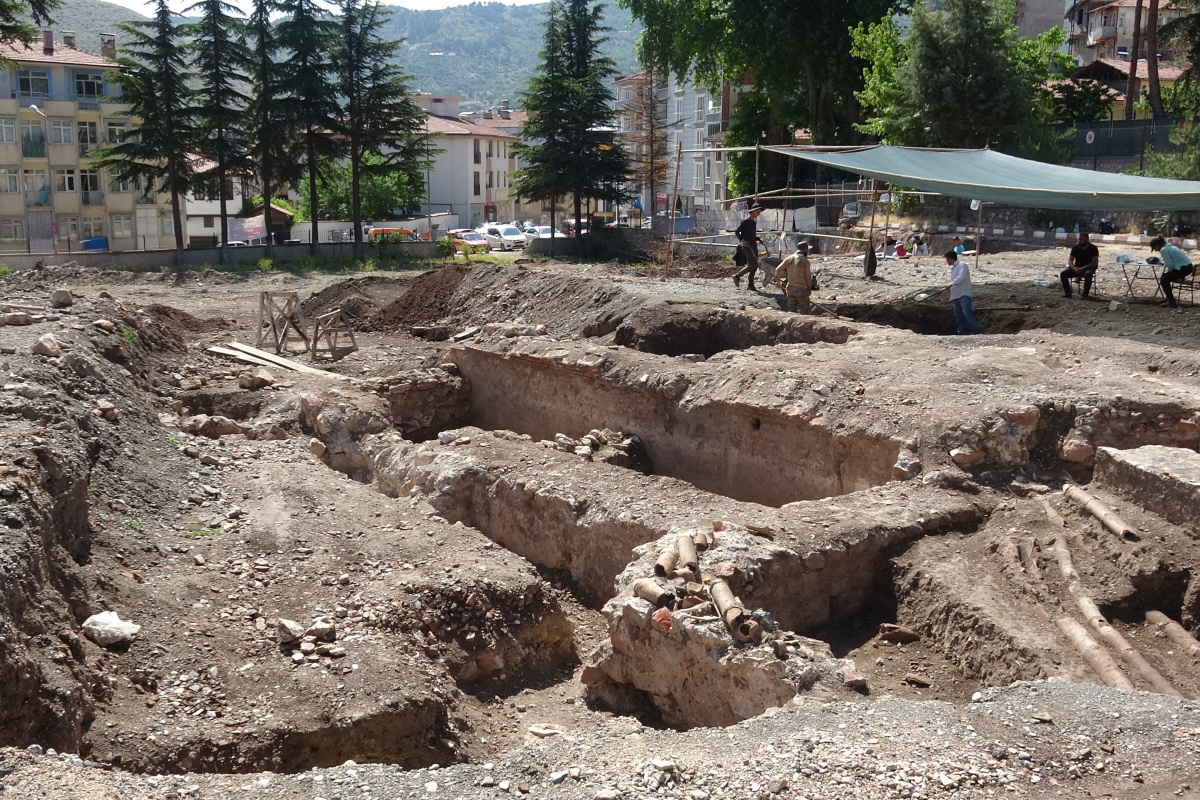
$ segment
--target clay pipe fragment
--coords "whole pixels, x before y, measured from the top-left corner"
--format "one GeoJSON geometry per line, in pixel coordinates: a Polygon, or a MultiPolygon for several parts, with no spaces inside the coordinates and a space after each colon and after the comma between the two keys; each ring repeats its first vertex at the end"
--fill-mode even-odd
{"type": "Polygon", "coordinates": [[[1200,641],[1193,637],[1178,623],[1171,619],[1161,612],[1154,610],[1146,612],[1145,618],[1147,622],[1163,629],[1169,639],[1190,656],[1200,655],[1200,641]]]}
{"type": "Polygon", "coordinates": [[[676,550],[672,548],[666,548],[660,555],[655,565],[654,570],[656,577],[663,578],[674,578],[678,558],[678,554],[676,550]]]}
{"type": "Polygon", "coordinates": [[[736,634],[738,629],[744,621],[745,611],[729,586],[724,580],[717,579],[712,582],[709,591],[713,601],[717,608],[718,612],[732,633],[736,634]]]}
{"type": "Polygon", "coordinates": [[[677,567],[682,570],[689,570],[698,580],[699,574],[699,564],[697,551],[695,543],[690,534],[686,534],[679,537],[676,544],[676,549],[678,553],[678,558],[677,567]]]}
{"type": "Polygon", "coordinates": [[[1140,538],[1134,530],[1113,511],[1100,501],[1089,494],[1081,488],[1072,484],[1067,484],[1064,488],[1064,494],[1071,499],[1084,506],[1085,510],[1097,518],[1103,526],[1119,537],[1131,541],[1136,541],[1140,538]]]}
{"type": "Polygon", "coordinates": [[[712,535],[702,531],[696,534],[694,538],[695,547],[698,552],[701,552],[706,550],[713,546],[714,541],[712,535]]]}
{"type": "Polygon", "coordinates": [[[762,640],[763,631],[761,625],[755,620],[751,619],[742,622],[732,631],[734,636],[738,641],[746,643],[751,642],[757,643],[762,640]]]}
{"type": "Polygon", "coordinates": [[[674,593],[662,587],[654,579],[644,578],[635,582],[632,587],[635,595],[650,602],[658,608],[666,608],[673,604],[675,597],[674,593]]]}

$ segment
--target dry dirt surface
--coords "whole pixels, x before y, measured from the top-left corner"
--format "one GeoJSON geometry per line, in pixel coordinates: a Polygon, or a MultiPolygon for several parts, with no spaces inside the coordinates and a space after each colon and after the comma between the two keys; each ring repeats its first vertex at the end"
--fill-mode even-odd
{"type": "Polygon", "coordinates": [[[654,265],[469,262],[434,272],[335,276],[187,274],[183,278],[55,267],[0,278],[0,796],[6,798],[743,798],[1200,797],[1200,647],[1189,643],[1200,627],[1200,366],[1197,307],[1158,308],[1150,280],[1128,286],[1106,247],[1095,298],[1063,298],[1057,279],[1065,248],[983,254],[972,276],[983,337],[956,337],[942,258],[883,262],[872,282],[850,256],[815,256],[817,314],[788,315],[778,288],[735,289],[728,261],[654,265]],[[357,351],[284,353],[283,364],[257,365],[209,349],[255,341],[260,292],[295,293],[307,317],[340,307],[357,332],[357,351]],[[136,626],[105,638],[91,619],[104,611],[136,626]]]}

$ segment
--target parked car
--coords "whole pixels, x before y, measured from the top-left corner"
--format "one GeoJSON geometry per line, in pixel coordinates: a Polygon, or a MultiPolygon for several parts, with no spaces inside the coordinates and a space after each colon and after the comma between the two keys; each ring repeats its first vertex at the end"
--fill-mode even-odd
{"type": "Polygon", "coordinates": [[[398,227],[371,227],[367,233],[367,240],[372,243],[380,241],[417,241],[419,238],[415,231],[406,228],[398,227]]]}
{"type": "Polygon", "coordinates": [[[490,248],[488,241],[485,236],[472,229],[456,229],[448,232],[452,240],[456,252],[461,252],[469,255],[475,253],[488,252],[490,248]]]}
{"type": "Polygon", "coordinates": [[[535,238],[566,238],[567,235],[561,231],[555,230],[549,226],[535,226],[531,231],[535,234],[535,238]]]}
{"type": "Polygon", "coordinates": [[[563,221],[562,227],[564,235],[570,237],[578,235],[588,235],[590,228],[590,221],[586,219],[581,219],[578,232],[575,229],[575,221],[572,217],[563,221]]]}
{"type": "Polygon", "coordinates": [[[478,233],[484,235],[491,247],[506,251],[525,247],[526,237],[517,227],[505,224],[488,224],[476,229],[478,233]]]}
{"type": "Polygon", "coordinates": [[[243,241],[228,241],[230,242],[219,243],[215,246],[220,247],[244,247],[249,246],[247,242],[243,241]]]}

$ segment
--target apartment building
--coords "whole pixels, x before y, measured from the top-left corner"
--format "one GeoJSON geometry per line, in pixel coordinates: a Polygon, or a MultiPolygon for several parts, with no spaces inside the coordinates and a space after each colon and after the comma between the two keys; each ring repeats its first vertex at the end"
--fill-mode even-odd
{"type": "Polygon", "coordinates": [[[498,125],[486,125],[468,115],[459,116],[460,97],[442,95],[420,94],[413,97],[427,115],[427,131],[439,135],[433,143],[440,150],[427,173],[427,204],[422,213],[447,212],[457,214],[461,224],[475,228],[487,222],[508,220],[516,216],[511,186],[516,165],[512,146],[519,138],[498,125]]]}
{"type": "MultiPolygon", "coordinates": [[[[1068,0],[1065,19],[1068,33],[1068,52],[1081,67],[1102,59],[1129,61],[1131,57],[1137,0],[1068,0]]],[[[1159,6],[1158,23],[1160,27],[1181,16],[1182,12],[1177,6],[1164,2],[1159,6]]],[[[1174,55],[1159,42],[1159,61],[1171,62],[1174,55]]],[[[1147,2],[1142,0],[1141,27],[1145,31],[1147,2]]],[[[1139,58],[1145,59],[1144,51],[1139,58]]]]}
{"type": "Polygon", "coordinates": [[[111,182],[89,154],[98,146],[119,141],[135,127],[127,104],[106,100],[119,90],[105,83],[104,74],[117,68],[115,36],[102,34],[102,53],[98,55],[77,49],[73,32],[63,32],[61,42],[47,29],[39,41],[28,46],[14,42],[0,43],[0,214],[0,252],[64,252],[83,249],[158,249],[161,237],[171,238],[174,234],[168,197],[128,182],[111,182]]]}

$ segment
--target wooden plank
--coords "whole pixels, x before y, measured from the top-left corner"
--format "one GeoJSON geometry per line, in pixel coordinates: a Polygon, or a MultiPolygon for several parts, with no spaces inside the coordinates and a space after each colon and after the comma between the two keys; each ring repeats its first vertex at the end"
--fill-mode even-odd
{"type": "Polygon", "coordinates": [[[265,367],[277,367],[279,366],[263,359],[235,350],[219,346],[207,347],[207,352],[213,353],[237,359],[247,363],[265,367]]]}
{"type": "Polygon", "coordinates": [[[269,353],[259,350],[239,342],[230,342],[228,347],[265,360],[279,367],[305,373],[330,377],[340,380],[348,380],[347,376],[321,370],[269,353]]]}

